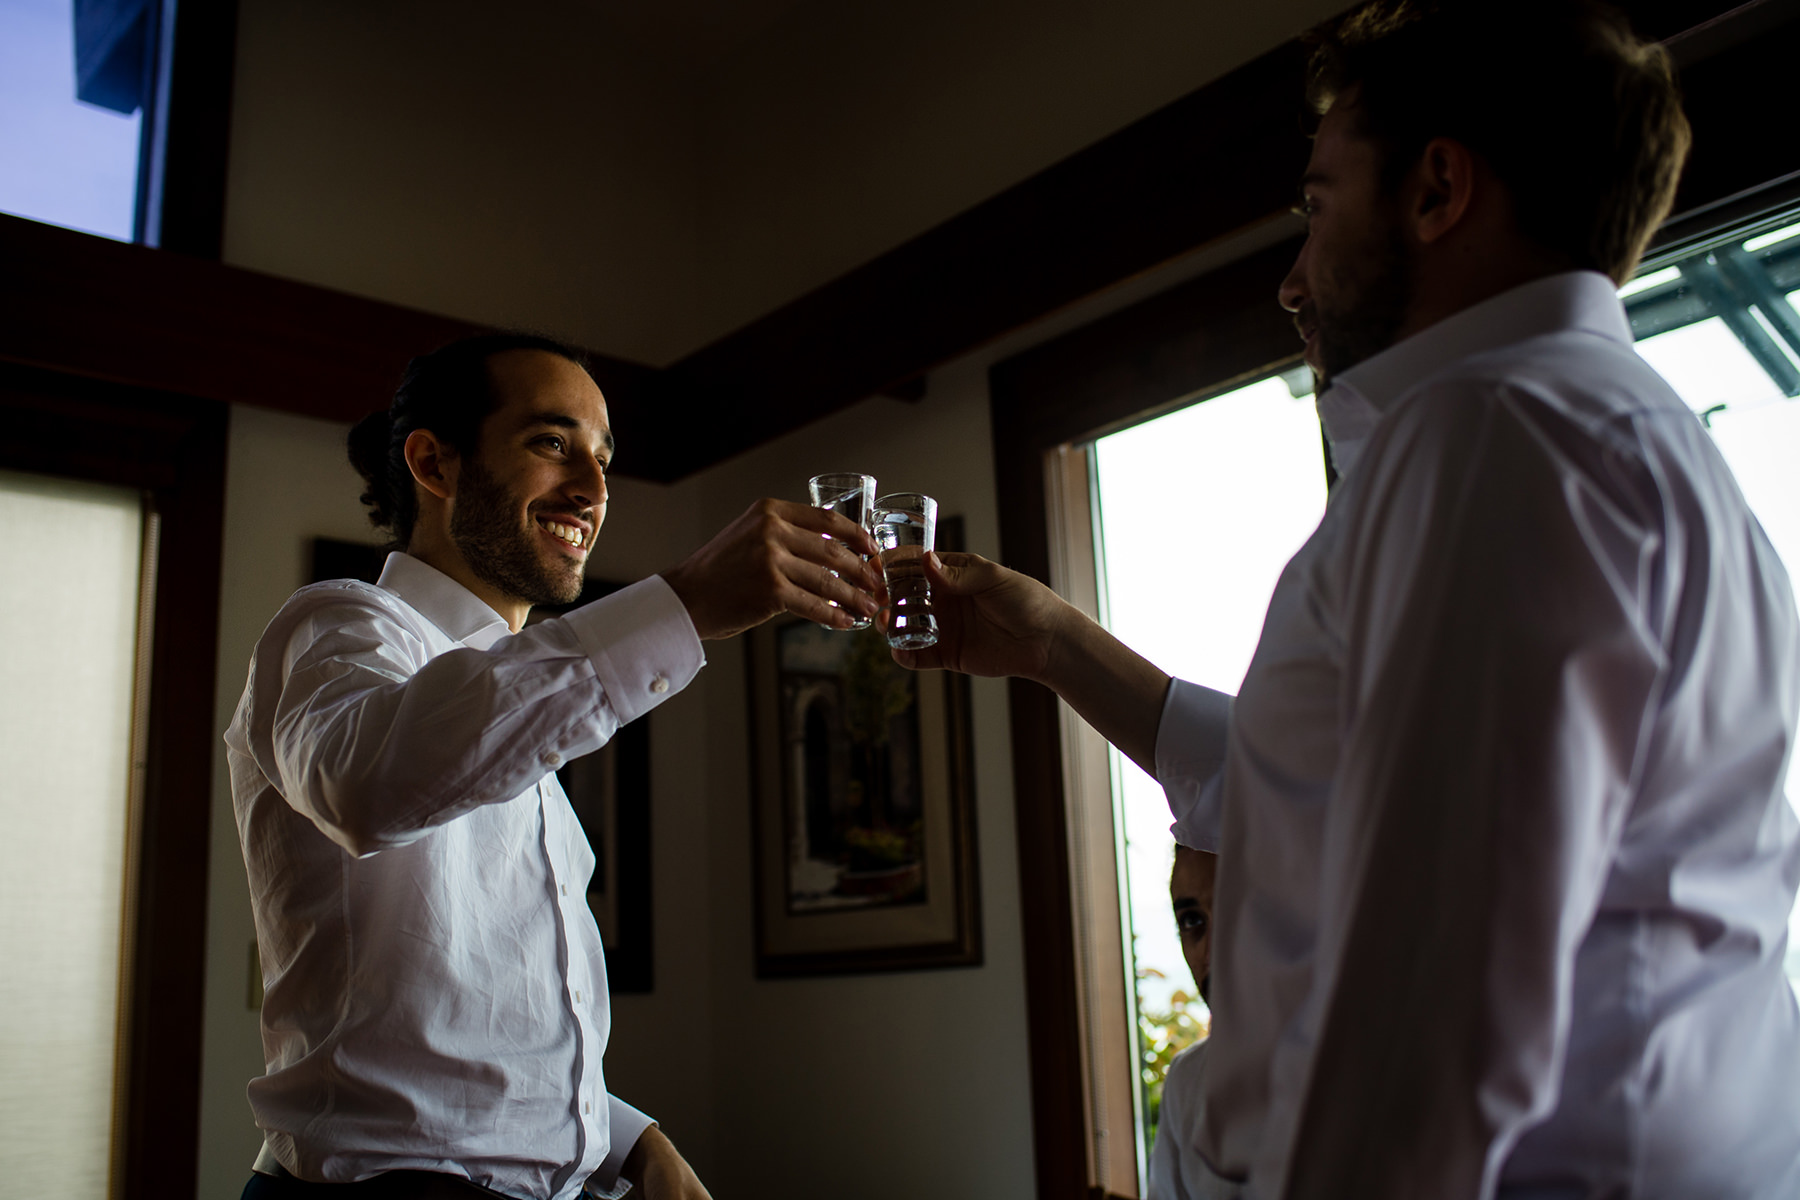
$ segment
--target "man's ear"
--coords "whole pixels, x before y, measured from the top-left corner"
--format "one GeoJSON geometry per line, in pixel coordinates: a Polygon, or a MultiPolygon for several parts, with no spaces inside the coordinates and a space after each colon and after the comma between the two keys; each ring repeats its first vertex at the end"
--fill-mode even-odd
{"type": "Polygon", "coordinates": [[[441,500],[450,500],[455,494],[459,459],[454,447],[440,440],[429,430],[420,429],[408,434],[403,447],[403,454],[413,478],[418,485],[441,500]]]}
{"type": "Polygon", "coordinates": [[[1457,227],[1469,212],[1478,182],[1479,166],[1473,153],[1462,142],[1440,136],[1427,143],[1412,174],[1413,189],[1407,198],[1409,202],[1407,216],[1418,241],[1428,244],[1437,241],[1457,227]]]}

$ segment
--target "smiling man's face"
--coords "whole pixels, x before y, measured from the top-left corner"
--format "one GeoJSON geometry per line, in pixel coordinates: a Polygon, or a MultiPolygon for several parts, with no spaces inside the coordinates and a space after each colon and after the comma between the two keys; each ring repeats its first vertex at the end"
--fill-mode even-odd
{"type": "Polygon", "coordinates": [[[1295,322],[1306,343],[1304,359],[1322,378],[1329,379],[1395,343],[1414,293],[1413,256],[1401,229],[1399,198],[1383,194],[1380,151],[1356,130],[1354,91],[1339,99],[1321,120],[1301,189],[1303,214],[1308,222],[1307,240],[1278,294],[1282,305],[1295,314],[1295,322]]]}
{"type": "Polygon", "coordinates": [[[505,351],[490,358],[488,368],[497,399],[495,409],[483,422],[478,449],[460,460],[449,536],[476,577],[506,597],[529,604],[568,604],[580,594],[586,561],[607,510],[606,474],[614,448],[604,396],[585,370],[561,356],[537,349],[505,351]]]}

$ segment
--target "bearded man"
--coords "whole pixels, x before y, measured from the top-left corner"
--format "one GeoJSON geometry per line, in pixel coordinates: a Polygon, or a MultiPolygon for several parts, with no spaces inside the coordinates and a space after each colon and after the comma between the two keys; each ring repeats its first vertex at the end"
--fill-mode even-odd
{"type": "Polygon", "coordinates": [[[585,897],[595,859],[553,772],[681,690],[703,666],[702,640],[728,637],[785,610],[840,628],[877,609],[868,535],[840,515],[765,499],[678,566],[565,616],[523,628],[533,604],[573,602],[603,520],[614,444],[605,399],[576,352],[544,338],[493,334],[453,344],[412,362],[390,408],[359,423],[349,441],[373,524],[392,531],[395,547],[376,586],[344,580],[305,587],[288,601],[258,641],[246,688],[226,737],[235,811],[251,888],[266,991],[261,1016],[268,1072],[248,1089],[265,1141],[245,1197],[613,1197],[636,1184],[650,1200],[704,1200],[706,1189],[651,1119],[607,1093],[601,1065],[611,1020],[603,948],[585,897]]]}
{"type": "Polygon", "coordinates": [[[1034,582],[970,555],[927,560],[943,641],[902,664],[1031,677],[1051,687],[1165,786],[1180,843],[1219,853],[1210,1040],[1196,1157],[1208,1173],[1195,1195],[1443,1200],[1787,1200],[1800,1195],[1800,1012],[1783,973],[1787,920],[1800,876],[1800,837],[1782,791],[1800,703],[1800,624],[1789,579],[1700,422],[1638,355],[1617,294],[1669,207],[1689,137],[1663,51],[1636,40],[1618,13],[1584,2],[1370,5],[1318,35],[1312,93],[1320,119],[1302,189],[1309,236],[1279,294],[1302,333],[1338,481],[1319,527],[1282,573],[1243,689],[1235,699],[1169,678],[1034,582]]]}

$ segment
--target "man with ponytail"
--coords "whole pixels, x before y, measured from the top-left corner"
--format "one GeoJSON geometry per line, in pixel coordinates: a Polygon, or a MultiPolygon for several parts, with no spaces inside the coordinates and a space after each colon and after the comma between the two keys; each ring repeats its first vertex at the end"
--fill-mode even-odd
{"type": "Polygon", "coordinates": [[[245,692],[226,736],[236,816],[252,894],[265,987],[262,1021],[267,1069],[248,1094],[265,1139],[246,1198],[502,1196],[531,1200],[618,1195],[635,1184],[651,1200],[701,1200],[707,1191],[652,1119],[607,1093],[601,1067],[611,1020],[602,943],[584,895],[595,861],[554,772],[682,689],[704,665],[702,641],[731,636],[785,611],[838,627],[878,607],[867,533],[832,512],[765,499],[677,566],[560,618],[524,627],[532,605],[573,602],[604,518],[614,445],[605,399],[576,351],[544,338],[502,333],[463,340],[412,361],[390,407],[355,426],[349,441],[373,524],[391,533],[392,551],[377,585],[343,580],[307,586],[288,601],[257,643],[245,692]]]}

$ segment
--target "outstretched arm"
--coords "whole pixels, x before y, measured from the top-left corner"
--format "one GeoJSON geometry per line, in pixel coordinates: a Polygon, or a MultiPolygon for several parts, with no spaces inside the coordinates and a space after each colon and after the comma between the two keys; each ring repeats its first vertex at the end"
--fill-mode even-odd
{"type": "Polygon", "coordinates": [[[928,650],[895,652],[896,662],[913,669],[944,668],[981,676],[1017,676],[1045,684],[1063,698],[1077,713],[1150,775],[1156,777],[1156,738],[1170,677],[1036,580],[970,553],[926,556],[926,567],[941,640],[928,650]]]}

